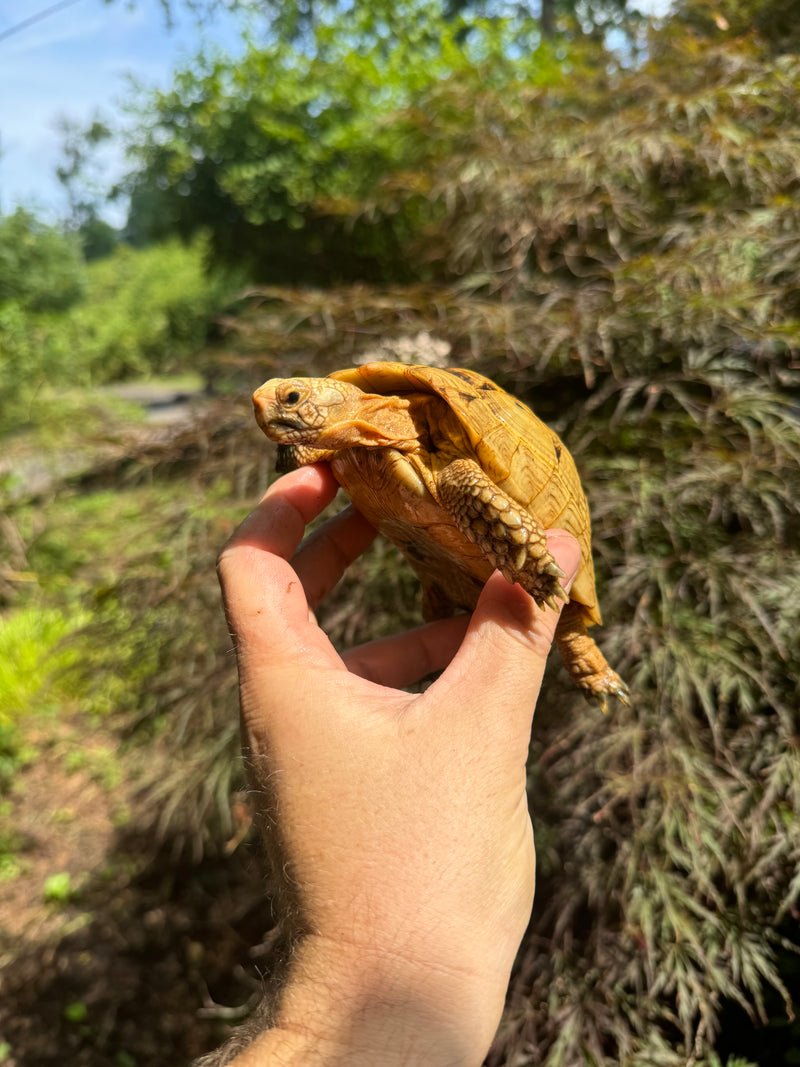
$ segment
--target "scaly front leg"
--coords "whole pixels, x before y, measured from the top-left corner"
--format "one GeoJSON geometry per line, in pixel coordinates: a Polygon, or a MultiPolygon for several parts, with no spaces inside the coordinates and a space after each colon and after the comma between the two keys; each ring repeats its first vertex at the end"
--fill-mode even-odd
{"type": "Polygon", "coordinates": [[[568,604],[569,597],[560,584],[565,575],[548,550],[544,529],[516,501],[494,484],[477,463],[466,459],[458,459],[447,465],[438,475],[437,486],[442,504],[452,515],[457,526],[467,539],[480,547],[488,559],[509,581],[517,583],[531,595],[539,607],[548,605],[557,611],[557,598],[568,604]]]}

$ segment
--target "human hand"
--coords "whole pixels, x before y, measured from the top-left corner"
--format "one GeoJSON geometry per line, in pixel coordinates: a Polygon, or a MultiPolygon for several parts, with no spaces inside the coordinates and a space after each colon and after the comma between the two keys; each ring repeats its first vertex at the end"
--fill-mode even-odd
{"type": "MultiPolygon", "coordinates": [[[[270,1064],[480,1065],[499,1022],[510,970],[530,914],[534,887],[534,846],[525,790],[525,767],[533,712],[558,615],[537,609],[528,595],[495,573],[472,616],[443,620],[339,656],[314,619],[313,610],[375,533],[352,508],[331,519],[295,553],[308,522],[328,504],[338,487],[326,465],[304,467],[277,481],[223,550],[218,568],[239,666],[244,752],[272,834],[276,836],[304,927],[273,1029],[263,1034],[235,1061],[236,1067],[270,1064]],[[444,666],[444,673],[421,695],[395,689],[444,666]]],[[[549,547],[571,582],[579,565],[579,546],[568,533],[550,534],[549,547]]]]}

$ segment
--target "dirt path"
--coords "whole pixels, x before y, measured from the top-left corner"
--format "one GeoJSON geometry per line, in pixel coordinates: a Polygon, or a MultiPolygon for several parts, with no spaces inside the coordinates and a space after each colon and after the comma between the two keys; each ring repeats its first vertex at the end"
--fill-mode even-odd
{"type": "Polygon", "coordinates": [[[105,395],[143,407],[148,423],[168,424],[182,421],[189,418],[209,400],[208,395],[201,385],[177,385],[160,382],[128,382],[103,387],[97,391],[101,395],[105,395]]]}
{"type": "Polygon", "coordinates": [[[151,443],[155,444],[192,425],[214,402],[199,385],[172,384],[168,382],[130,382],[101,387],[94,394],[101,410],[113,399],[141,408],[145,422],[131,420],[129,424],[120,423],[121,439],[105,440],[98,434],[91,443],[56,451],[51,448],[43,453],[39,447],[27,445],[25,437],[0,440],[0,488],[4,497],[12,503],[44,496],[66,479],[81,478],[91,473],[96,467],[105,465],[127,449],[132,440],[137,447],[146,447],[151,443]]]}

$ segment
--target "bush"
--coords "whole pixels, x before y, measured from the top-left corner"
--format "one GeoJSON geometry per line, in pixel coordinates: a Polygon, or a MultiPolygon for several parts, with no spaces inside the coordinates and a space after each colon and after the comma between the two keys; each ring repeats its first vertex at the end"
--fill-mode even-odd
{"type": "Polygon", "coordinates": [[[12,215],[0,217],[0,308],[10,302],[18,305],[27,311],[63,310],[76,302],[83,293],[85,286],[85,275],[80,243],[77,239],[41,222],[25,209],[19,208],[12,215]]]}
{"type": "Polygon", "coordinates": [[[90,263],[85,270],[85,295],[65,311],[33,311],[20,301],[10,301],[0,306],[0,431],[8,431],[35,419],[34,399],[74,386],[93,386],[130,377],[193,370],[205,345],[210,318],[224,306],[242,279],[234,274],[208,273],[205,268],[205,243],[199,239],[187,247],[176,240],[141,251],[120,245],[111,256],[90,263]]]}
{"type": "Polygon", "coordinates": [[[413,2],[393,13],[373,11],[361,4],[316,21],[296,46],[277,36],[267,46],[251,44],[241,57],[202,56],[176,75],[170,91],[151,93],[139,102],[140,124],[133,132],[130,153],[138,165],[126,182],[131,195],[129,237],[151,241],[173,233],[188,237],[202,229],[210,235],[216,259],[232,264],[246,263],[255,280],[275,283],[328,284],[356,279],[412,280],[422,267],[407,254],[433,207],[424,197],[364,216],[357,210],[376,183],[413,165],[419,149],[396,120],[398,108],[412,105],[434,85],[470,70],[477,84],[487,80],[498,86],[512,86],[519,77],[546,77],[555,61],[540,48],[534,57],[539,25],[521,10],[517,20],[457,14],[445,3],[423,5],[413,2]]]}
{"type": "Polygon", "coordinates": [[[93,383],[115,381],[132,376],[168,373],[192,368],[193,361],[205,346],[210,319],[234,293],[238,278],[231,274],[207,273],[205,267],[205,243],[199,239],[188,247],[175,240],[139,251],[122,245],[111,256],[91,263],[87,268],[89,288],[86,300],[74,309],[69,324],[76,342],[81,344],[84,362],[93,383]]]}

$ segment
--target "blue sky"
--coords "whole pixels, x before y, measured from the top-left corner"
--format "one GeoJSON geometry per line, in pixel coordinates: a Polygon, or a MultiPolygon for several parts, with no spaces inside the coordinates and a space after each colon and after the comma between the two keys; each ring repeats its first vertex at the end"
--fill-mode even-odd
{"type": "MultiPolygon", "coordinates": [[[[59,160],[60,139],[55,125],[59,115],[88,123],[98,111],[111,120],[121,115],[121,103],[128,93],[128,75],[147,85],[169,86],[172,70],[208,41],[233,50],[238,40],[234,19],[224,15],[200,28],[187,14],[176,10],[175,28],[168,30],[159,0],[137,0],[132,9],[126,0],[106,4],[101,0],[77,0],[69,6],[0,42],[0,212],[8,213],[21,203],[54,220],[64,211],[64,198],[54,173],[59,160]]],[[[0,0],[0,32],[53,5],[53,0],[0,0]]],[[[116,152],[107,159],[109,176],[121,173],[125,164],[116,152]]]]}

